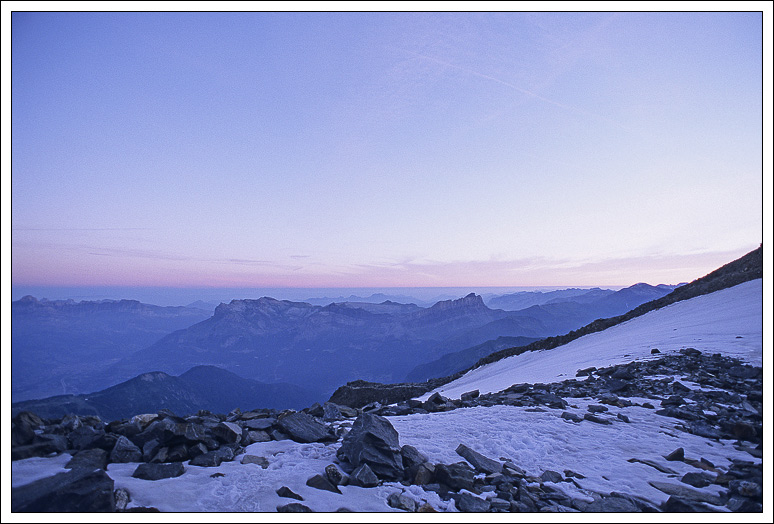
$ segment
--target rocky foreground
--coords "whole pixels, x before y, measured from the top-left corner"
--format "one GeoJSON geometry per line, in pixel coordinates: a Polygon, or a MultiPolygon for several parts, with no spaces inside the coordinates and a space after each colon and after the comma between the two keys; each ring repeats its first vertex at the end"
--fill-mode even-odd
{"type": "MultiPolygon", "coordinates": [[[[342,484],[373,488],[388,482],[405,489],[391,492],[386,501],[390,507],[411,512],[436,511],[430,504],[419,502],[408,493],[413,485],[453,503],[457,510],[469,512],[684,512],[713,511],[762,512],[762,369],[717,354],[710,356],[690,348],[666,357],[653,350],[653,359],[600,369],[579,369],[576,378],[553,384],[515,384],[501,392],[484,395],[471,391],[454,400],[434,394],[425,401],[413,399],[385,406],[375,402],[358,409],[329,402],[299,411],[253,410],[245,413],[237,409],[226,415],[203,411],[182,418],[167,410],[106,423],[96,417],[67,416],[49,421],[26,411],[14,417],[12,431],[12,460],[69,453],[68,471],[12,489],[12,511],[96,512],[156,510],[128,505],[133,495],[124,489],[114,489],[114,482],[106,472],[110,463],[139,463],[132,476],[151,482],[183,475],[190,466],[215,467],[244,453],[245,447],[257,442],[290,439],[301,443],[320,442],[337,447],[336,460],[305,482],[309,486],[339,494],[342,484]],[[414,447],[399,444],[399,436],[388,417],[497,405],[519,406],[534,411],[558,410],[567,424],[628,424],[627,407],[640,406],[675,421],[674,429],[712,440],[735,440],[734,447],[750,455],[750,461],[733,460],[729,467],[720,467],[703,458],[687,456],[682,448],[663,450],[666,461],[682,461],[696,470],[680,476],[660,463],[632,458],[662,473],[665,479],[649,483],[670,497],[660,504],[627,493],[592,493],[592,497],[573,498],[560,486],[577,483],[583,476],[568,469],[543,471],[539,476],[528,475],[513,458],[484,456],[462,443],[456,450],[461,460],[455,463],[432,463],[414,447]],[[574,409],[573,399],[595,398],[582,416],[574,409]],[[722,488],[718,496],[699,489],[714,484],[722,488]]],[[[276,493],[288,502],[277,506],[280,512],[311,511],[302,497],[284,485],[276,493]]],[[[267,457],[243,454],[241,462],[268,466],[267,457]]],[[[351,510],[342,495],[341,511],[351,510]]]]}

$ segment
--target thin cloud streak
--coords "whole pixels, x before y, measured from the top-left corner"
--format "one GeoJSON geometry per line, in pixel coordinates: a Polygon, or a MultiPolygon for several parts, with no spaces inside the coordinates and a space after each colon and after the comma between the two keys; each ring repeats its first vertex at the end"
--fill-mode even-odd
{"type": "Polygon", "coordinates": [[[511,88],[521,93],[546,103],[569,111],[574,112],[605,121],[620,128],[628,131],[630,129],[620,123],[603,116],[575,107],[547,98],[536,93],[500,79],[462,66],[457,65],[429,56],[404,49],[400,50],[404,52],[415,56],[424,59],[465,72],[472,75],[492,81],[511,88]]]}

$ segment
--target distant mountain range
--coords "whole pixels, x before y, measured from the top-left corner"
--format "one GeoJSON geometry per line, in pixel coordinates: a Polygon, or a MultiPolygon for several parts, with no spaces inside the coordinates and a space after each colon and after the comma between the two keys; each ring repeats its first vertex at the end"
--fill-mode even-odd
{"type": "Polygon", "coordinates": [[[99,416],[104,420],[113,420],[130,417],[142,413],[154,413],[165,407],[178,415],[192,414],[202,409],[225,414],[237,406],[248,408],[300,409],[313,403],[320,395],[289,384],[265,384],[250,380],[213,366],[198,366],[177,377],[161,372],[148,372],[101,391],[78,395],[60,395],[41,400],[33,400],[14,403],[12,409],[14,415],[21,411],[32,411],[41,416],[48,418],[60,417],[68,413],[99,416]]]}
{"type": "Polygon", "coordinates": [[[29,295],[11,304],[11,334],[12,396],[15,401],[61,394],[89,392],[116,382],[93,382],[108,366],[129,355],[152,344],[164,335],[209,318],[212,313],[198,309],[182,307],[161,307],[130,300],[75,301],[69,300],[38,300],[29,295]]]}
{"type": "MultiPolygon", "coordinates": [[[[546,298],[532,293],[529,299],[543,302],[515,312],[489,308],[480,296],[472,293],[460,299],[440,301],[428,308],[386,300],[379,303],[364,301],[331,303],[324,306],[269,298],[236,300],[218,305],[212,314],[197,307],[158,307],[127,300],[94,302],[40,301],[28,296],[13,303],[13,402],[65,393],[76,395],[101,390],[150,372],[160,372],[177,377],[198,366],[213,366],[264,384],[295,384],[322,401],[340,385],[355,379],[384,383],[435,378],[465,369],[480,358],[507,345],[526,344],[545,337],[566,333],[599,318],[621,314],[644,302],[667,294],[674,287],[639,284],[616,292],[596,289],[546,293],[546,298]]],[[[286,389],[275,392],[276,405],[294,403],[294,394],[286,389]]],[[[85,407],[82,400],[70,399],[85,407]]]]}

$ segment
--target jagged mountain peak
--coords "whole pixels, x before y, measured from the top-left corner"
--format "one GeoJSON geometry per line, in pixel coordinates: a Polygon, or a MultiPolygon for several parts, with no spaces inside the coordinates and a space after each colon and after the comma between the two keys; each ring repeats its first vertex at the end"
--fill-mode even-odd
{"type": "Polygon", "coordinates": [[[452,300],[439,301],[430,308],[432,310],[443,310],[463,308],[474,308],[489,309],[484,303],[483,299],[481,296],[471,292],[464,297],[452,300]]]}

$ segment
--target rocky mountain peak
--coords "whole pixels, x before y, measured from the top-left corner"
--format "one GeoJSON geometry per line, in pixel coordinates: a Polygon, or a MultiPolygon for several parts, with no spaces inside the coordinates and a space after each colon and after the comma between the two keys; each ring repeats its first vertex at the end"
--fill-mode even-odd
{"type": "Polygon", "coordinates": [[[484,303],[482,297],[473,293],[471,293],[466,296],[459,299],[439,301],[429,309],[438,311],[464,308],[489,309],[484,303]]]}

